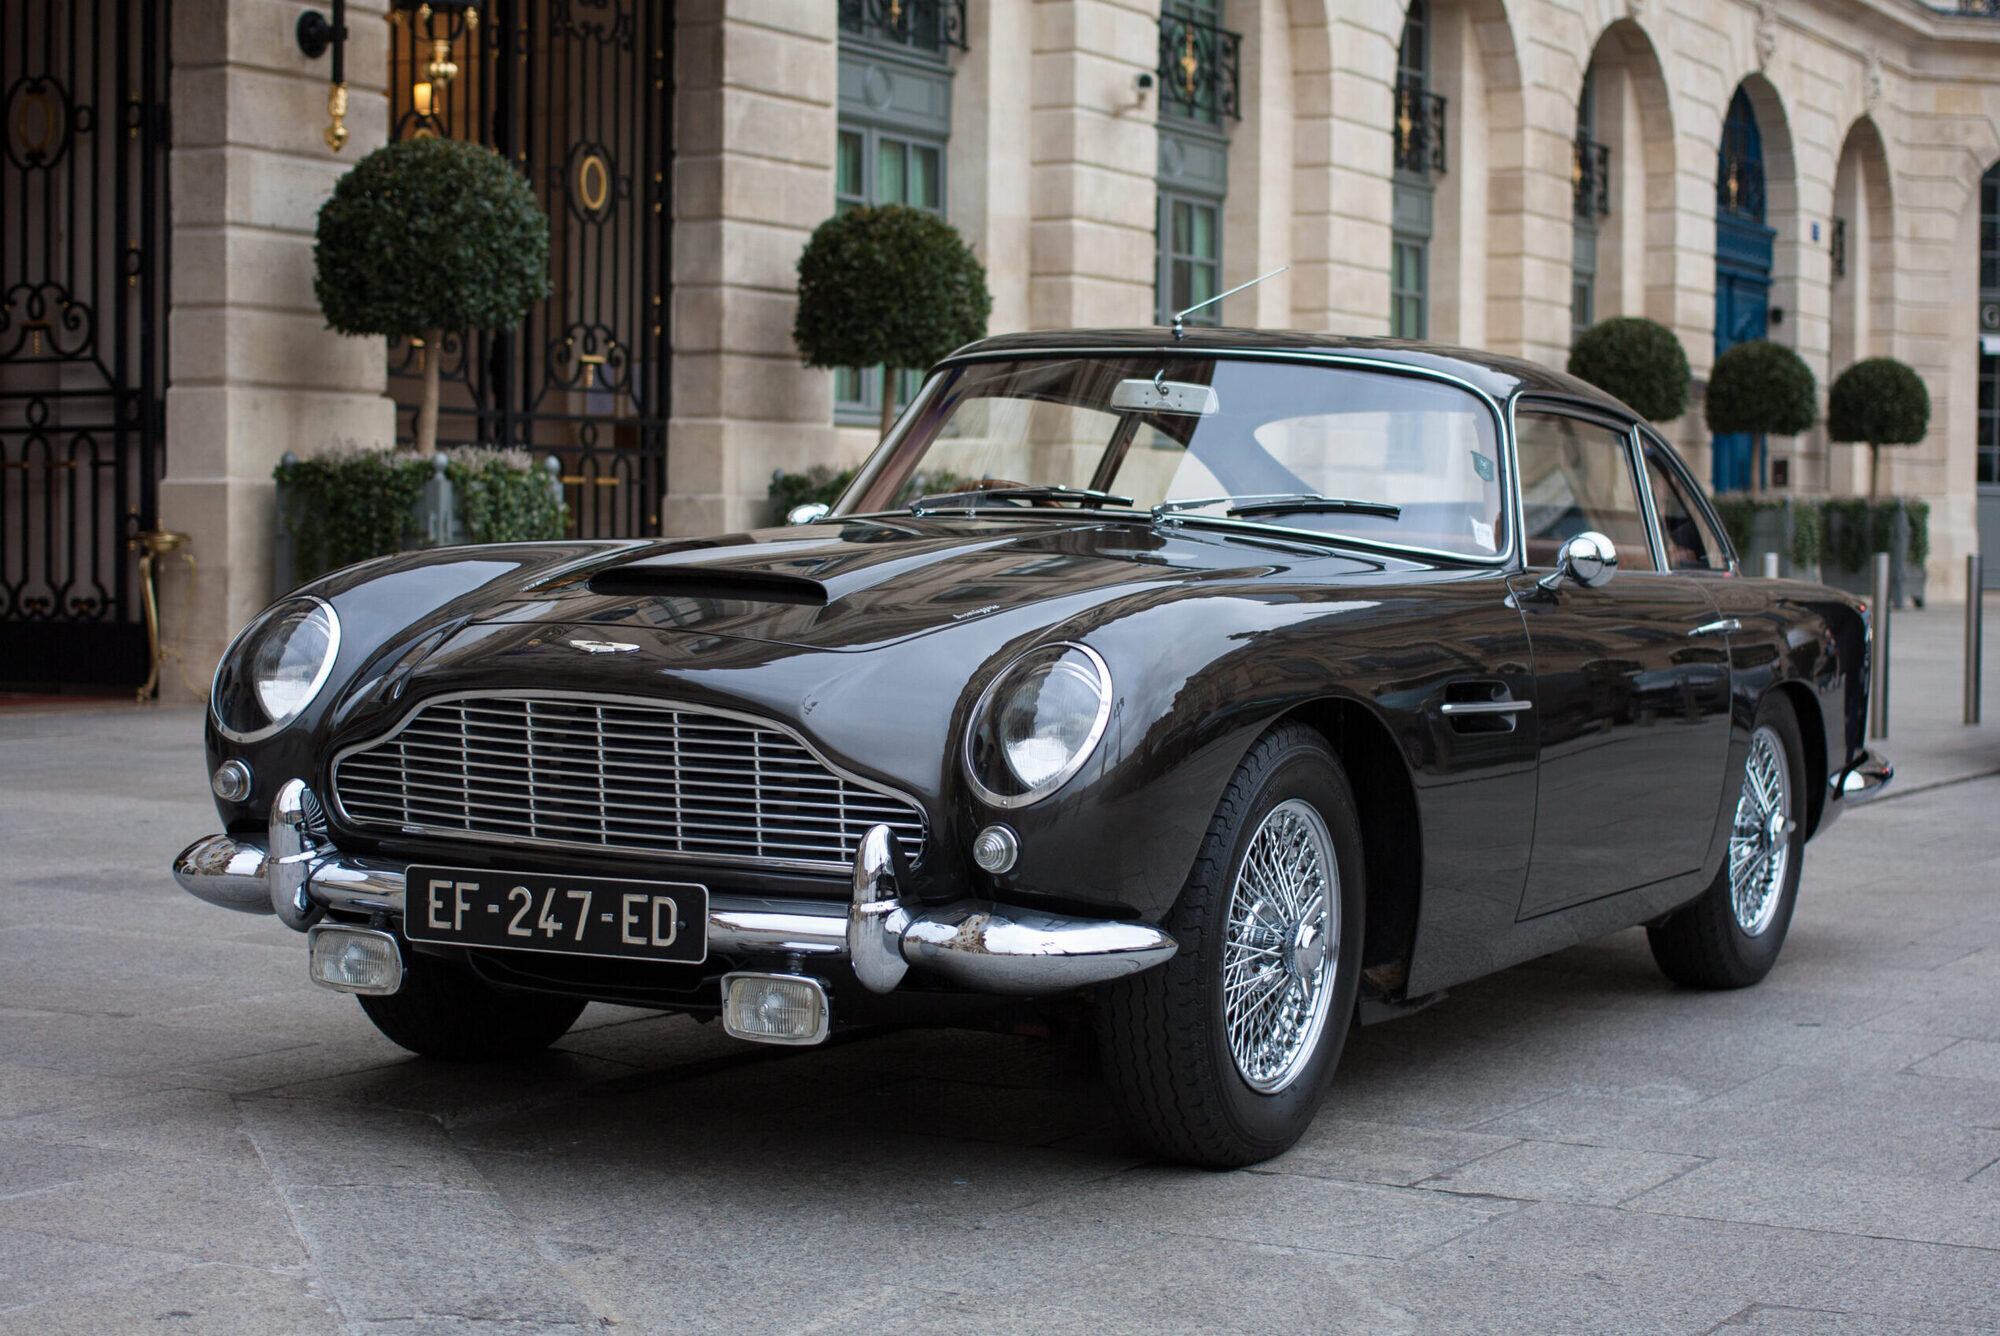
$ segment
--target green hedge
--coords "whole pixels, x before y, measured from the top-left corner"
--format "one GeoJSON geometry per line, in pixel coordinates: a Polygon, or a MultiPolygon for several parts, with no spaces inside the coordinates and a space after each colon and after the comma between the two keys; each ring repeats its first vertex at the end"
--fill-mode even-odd
{"type": "Polygon", "coordinates": [[[832,506],[855,476],[856,469],[835,470],[821,464],[804,472],[792,473],[780,470],[773,473],[768,492],[774,522],[783,524],[792,509],[805,504],[818,503],[832,506]]]}
{"type": "MultiPolygon", "coordinates": [[[[774,471],[768,492],[774,523],[783,524],[792,508],[809,503],[834,504],[846,489],[858,470],[852,468],[837,471],[820,464],[802,472],[774,471]]],[[[893,503],[904,507],[919,496],[948,494],[972,489],[977,480],[941,470],[915,473],[901,488],[893,503]]]]}
{"type": "Polygon", "coordinates": [[[1676,418],[1685,411],[1690,385],[1690,366],[1678,338],[1662,324],[1640,317],[1620,317],[1597,322],[1575,340],[1567,365],[1568,372],[1618,397],[1642,416],[1658,423],[1676,418]]]}
{"type": "Polygon", "coordinates": [[[1929,503],[1907,498],[1886,498],[1873,501],[1857,498],[1823,502],[1829,533],[1828,554],[1832,565],[1849,570],[1865,570],[1873,554],[1890,550],[1896,513],[1902,510],[1908,518],[1907,562],[1921,568],[1929,554],[1928,527],[1929,503]]]}
{"type": "Polygon", "coordinates": [[[1736,494],[1727,494],[1714,498],[1714,505],[1737,552],[1746,559],[1751,549],[1755,516],[1761,512],[1789,512],[1791,536],[1787,557],[1795,568],[1812,568],[1819,564],[1823,553],[1824,527],[1819,507],[1813,503],[1736,494]]]}
{"type": "MultiPolygon", "coordinates": [[[[314,458],[281,462],[272,475],[284,487],[283,525],[293,541],[293,573],[297,582],[363,560],[424,545],[417,505],[435,468],[429,458],[406,452],[338,450],[314,458]]],[[[566,505],[544,469],[537,467],[526,452],[463,447],[443,452],[447,460],[446,476],[454,486],[456,515],[466,542],[495,542],[561,538],[567,530],[566,505]]]]}
{"type": "Polygon", "coordinates": [[[1866,569],[1874,552],[1889,551],[1897,511],[1908,515],[1907,562],[1920,569],[1928,556],[1928,503],[1912,498],[1859,498],[1816,501],[1765,498],[1736,493],[1714,497],[1714,506],[1740,556],[1749,557],[1755,515],[1761,512],[1790,510],[1792,527],[1789,557],[1795,567],[1809,569],[1824,562],[1830,568],[1854,571],[1866,569]]]}

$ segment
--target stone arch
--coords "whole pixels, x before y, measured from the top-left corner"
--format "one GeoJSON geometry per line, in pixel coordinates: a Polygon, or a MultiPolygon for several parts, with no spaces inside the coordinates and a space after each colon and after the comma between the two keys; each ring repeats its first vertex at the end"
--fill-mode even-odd
{"type": "Polygon", "coordinates": [[[1521,62],[1512,20],[1503,0],[1429,0],[1434,60],[1433,87],[1447,98],[1449,161],[1437,183],[1432,252],[1432,338],[1448,342],[1518,352],[1523,342],[1522,296],[1528,289],[1526,178],[1529,169],[1521,62]]]}
{"type": "Polygon", "coordinates": [[[1830,375],[1836,375],[1855,361],[1871,356],[1888,355],[1892,348],[1894,238],[1895,234],[1893,184],[1882,134],[1871,117],[1864,115],[1855,121],[1844,138],[1836,169],[1830,225],[1831,278],[1830,375]]]}
{"type": "Polygon", "coordinates": [[[1595,75],[1596,120],[1595,138],[1609,149],[1609,169],[1605,192],[1608,212],[1598,219],[1595,319],[1641,315],[1671,326],[1675,320],[1674,246],[1678,214],[1675,205],[1676,142],[1670,97],[1658,51],[1642,24],[1624,17],[1603,29],[1584,68],[1595,75]]]}

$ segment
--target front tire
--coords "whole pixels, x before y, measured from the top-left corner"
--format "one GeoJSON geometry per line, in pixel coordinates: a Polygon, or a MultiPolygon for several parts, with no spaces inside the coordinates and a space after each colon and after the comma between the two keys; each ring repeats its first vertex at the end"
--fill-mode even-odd
{"type": "Polygon", "coordinates": [[[1294,723],[1271,730],[1246,756],[1220,802],[1187,882],[1164,926],[1181,948],[1167,964],[1109,986],[1099,1010],[1101,1050],[1114,1095],[1135,1138],[1165,1158],[1207,1167],[1235,1167],[1267,1159],[1291,1146],[1306,1131],[1330,1083],[1353,1015],[1360,969],[1366,888],[1358,816],[1341,766],[1318,733],[1294,723]]]}
{"type": "Polygon", "coordinates": [[[1715,880],[1698,899],[1648,928],[1649,945],[1662,972],[1676,984],[1703,989],[1735,989],[1757,984],[1773,967],[1783,944],[1794,909],[1803,859],[1805,792],[1802,739],[1794,710],[1782,694],[1773,690],[1760,702],[1742,775],[1727,854],[1715,880]]]}
{"type": "Polygon", "coordinates": [[[401,990],[388,996],[358,996],[363,1011],[386,1037],[419,1056],[441,1060],[477,1062],[516,1059],[538,1053],[566,1034],[587,1003],[581,999],[498,988],[483,981],[464,966],[437,957],[411,955],[401,990]]]}

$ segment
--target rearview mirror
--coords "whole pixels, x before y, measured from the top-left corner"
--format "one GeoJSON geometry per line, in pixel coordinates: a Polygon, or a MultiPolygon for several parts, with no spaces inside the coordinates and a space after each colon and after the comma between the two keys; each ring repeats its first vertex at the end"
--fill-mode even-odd
{"type": "Polygon", "coordinates": [[[1566,579],[1586,588],[1600,588],[1608,583],[1618,566],[1618,558],[1614,544],[1606,535],[1593,531],[1585,531],[1564,541],[1557,555],[1555,571],[1538,582],[1542,589],[1554,592],[1566,579]]]}

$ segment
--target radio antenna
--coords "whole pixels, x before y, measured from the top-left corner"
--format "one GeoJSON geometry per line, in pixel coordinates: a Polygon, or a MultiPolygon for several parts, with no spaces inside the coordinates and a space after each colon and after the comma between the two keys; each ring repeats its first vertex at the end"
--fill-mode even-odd
{"type": "Polygon", "coordinates": [[[1172,325],[1174,336],[1177,340],[1184,338],[1184,319],[1189,315],[1288,270],[1288,264],[1182,310],[1172,315],[1172,325]]]}

